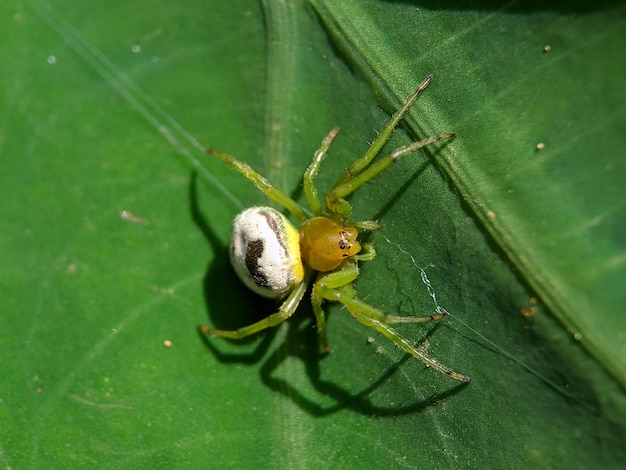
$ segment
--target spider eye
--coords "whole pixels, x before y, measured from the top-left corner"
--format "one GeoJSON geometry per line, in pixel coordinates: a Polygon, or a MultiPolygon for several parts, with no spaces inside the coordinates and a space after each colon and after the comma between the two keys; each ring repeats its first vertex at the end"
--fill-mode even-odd
{"type": "Polygon", "coordinates": [[[340,238],[338,244],[339,242],[339,249],[345,252],[341,255],[345,258],[351,256],[357,252],[353,252],[353,241],[355,241],[358,234],[358,232],[354,233],[351,231],[341,230],[339,233],[340,238]]]}
{"type": "Polygon", "coordinates": [[[274,209],[269,207],[253,207],[243,211],[235,218],[231,235],[231,262],[238,276],[247,287],[258,294],[267,298],[282,298],[298,284],[303,280],[304,270],[300,255],[299,234],[296,228],[287,220],[285,216],[274,209]]]}

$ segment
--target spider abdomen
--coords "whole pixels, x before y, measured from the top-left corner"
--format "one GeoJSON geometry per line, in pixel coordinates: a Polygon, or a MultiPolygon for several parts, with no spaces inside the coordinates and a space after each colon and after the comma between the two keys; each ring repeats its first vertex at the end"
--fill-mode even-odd
{"type": "Polygon", "coordinates": [[[238,276],[246,286],[256,293],[267,298],[279,299],[283,297],[302,281],[304,273],[299,246],[299,232],[284,215],[270,207],[251,207],[241,212],[234,220],[231,235],[231,248],[230,252],[231,262],[238,276]]]}
{"type": "Polygon", "coordinates": [[[300,250],[305,264],[316,271],[327,272],[336,268],[347,258],[357,254],[361,250],[361,246],[357,239],[358,235],[358,228],[351,226],[343,226],[326,217],[314,217],[303,222],[300,233],[300,250]]]}

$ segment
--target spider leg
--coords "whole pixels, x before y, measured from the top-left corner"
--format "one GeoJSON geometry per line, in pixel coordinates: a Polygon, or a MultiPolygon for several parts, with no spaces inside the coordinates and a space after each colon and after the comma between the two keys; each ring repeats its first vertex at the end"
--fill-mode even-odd
{"type": "Polygon", "coordinates": [[[339,131],[339,128],[333,128],[323,140],[319,148],[315,152],[311,163],[304,174],[303,181],[303,188],[308,204],[315,216],[320,215],[323,211],[322,205],[318,195],[318,193],[314,183],[314,179],[319,172],[320,166],[322,162],[326,157],[328,151],[334,139],[339,131]]]}
{"type": "Polygon", "coordinates": [[[353,225],[362,230],[367,231],[375,231],[379,229],[379,224],[377,221],[373,220],[367,220],[363,221],[359,221],[353,222],[350,224],[353,225]]]}
{"type": "Polygon", "coordinates": [[[456,134],[441,134],[441,135],[430,137],[417,142],[410,143],[395,150],[391,153],[365,169],[360,173],[340,184],[335,186],[326,196],[326,203],[330,211],[346,217],[350,214],[352,209],[350,203],[344,199],[359,188],[371,180],[376,176],[401,158],[409,155],[419,149],[423,147],[439,141],[454,138],[456,134]]]}
{"type": "Polygon", "coordinates": [[[250,181],[262,192],[269,198],[275,201],[286,209],[301,222],[307,219],[308,215],[303,207],[273,185],[265,178],[254,170],[247,164],[238,160],[233,156],[227,153],[213,149],[207,149],[206,153],[219,158],[230,166],[250,181]]]}
{"type": "Polygon", "coordinates": [[[362,251],[358,254],[353,256],[353,259],[360,261],[370,261],[374,259],[376,255],[376,251],[373,245],[369,243],[361,243],[362,251]]]}
{"type": "Polygon", "coordinates": [[[341,175],[334,186],[336,187],[351,179],[369,165],[372,159],[378,154],[380,150],[389,139],[393,133],[398,124],[404,117],[422,93],[427,87],[433,79],[434,75],[429,75],[419,86],[416,90],[406,101],[393,115],[387,124],[379,134],[363,156],[352,163],[341,175]]]}
{"type": "Polygon", "coordinates": [[[380,332],[400,348],[418,359],[428,366],[456,380],[467,382],[471,379],[454,371],[433,358],[426,354],[426,344],[415,346],[388,325],[392,323],[419,323],[440,320],[445,314],[423,317],[417,317],[389,315],[381,311],[357,298],[351,283],[358,275],[358,268],[356,263],[347,264],[345,268],[319,277],[313,287],[312,297],[318,302],[325,300],[339,302],[344,305],[351,315],[360,322],[380,332]]]}
{"type": "Polygon", "coordinates": [[[307,289],[310,276],[310,272],[305,274],[303,281],[299,284],[294,289],[282,304],[277,312],[270,315],[250,325],[234,330],[224,330],[214,329],[200,325],[198,328],[200,332],[204,334],[234,339],[241,339],[268,328],[278,325],[293,315],[301,301],[307,289]]]}
{"type": "MultiPolygon", "coordinates": [[[[312,306],[316,321],[316,326],[320,339],[320,343],[322,348],[325,353],[330,353],[326,330],[325,313],[322,307],[322,304],[324,300],[321,296],[317,295],[313,292],[312,293],[311,300],[312,306]]],[[[318,274],[318,279],[323,275],[322,273],[318,274]]]]}
{"type": "Polygon", "coordinates": [[[360,322],[375,329],[385,336],[404,351],[414,356],[428,366],[456,380],[464,382],[469,382],[471,378],[458,373],[441,363],[436,359],[426,354],[426,349],[427,343],[425,342],[417,346],[415,346],[406,339],[400,335],[388,325],[375,320],[364,312],[355,309],[346,305],[349,312],[360,322]]]}

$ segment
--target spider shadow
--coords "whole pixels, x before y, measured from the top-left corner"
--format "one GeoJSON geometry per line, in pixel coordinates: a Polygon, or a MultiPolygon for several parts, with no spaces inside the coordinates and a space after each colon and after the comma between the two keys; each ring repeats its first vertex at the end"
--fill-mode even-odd
{"type": "MultiPolygon", "coordinates": [[[[327,416],[346,409],[365,415],[380,417],[402,416],[419,412],[436,405],[464,389],[469,383],[460,383],[442,392],[404,406],[381,407],[374,404],[370,397],[378,388],[390,380],[408,360],[415,360],[412,355],[406,354],[361,391],[355,393],[339,386],[336,382],[323,379],[320,365],[322,357],[312,351],[320,351],[319,338],[311,324],[312,320],[307,320],[308,324],[303,329],[299,326],[307,317],[299,317],[298,322],[289,322],[287,335],[283,344],[273,352],[263,364],[260,371],[261,379],[270,389],[287,397],[309,414],[318,417],[327,416]],[[308,397],[287,380],[273,375],[290,356],[299,359],[305,366],[307,375],[314,389],[322,395],[333,399],[336,404],[328,406],[319,405],[319,401],[308,397]]],[[[437,329],[438,325],[426,334],[426,339],[437,329]]]]}
{"type": "MultiPolygon", "coordinates": [[[[192,172],[189,185],[189,196],[191,216],[195,224],[206,239],[215,257],[214,261],[208,267],[203,279],[204,297],[208,312],[212,312],[211,317],[207,321],[216,328],[230,330],[252,323],[274,312],[276,308],[276,303],[253,294],[241,284],[230,264],[228,247],[221,242],[200,210],[198,200],[198,176],[196,172],[192,172]]],[[[275,334],[275,329],[269,329],[262,335],[262,340],[254,347],[253,351],[243,354],[225,354],[210,340],[203,334],[199,333],[200,337],[211,352],[221,361],[227,363],[241,363],[252,364],[258,362],[266,352],[275,334]]],[[[258,341],[257,336],[253,336],[239,340],[219,339],[245,345],[258,341]]]]}

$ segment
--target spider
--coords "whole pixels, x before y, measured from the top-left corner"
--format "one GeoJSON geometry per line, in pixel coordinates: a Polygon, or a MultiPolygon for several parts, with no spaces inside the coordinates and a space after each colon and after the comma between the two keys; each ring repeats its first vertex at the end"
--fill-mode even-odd
{"type": "Polygon", "coordinates": [[[324,301],[340,302],[357,321],[378,331],[403,350],[434,369],[456,380],[467,382],[471,379],[454,371],[426,354],[427,341],[417,346],[391,328],[391,324],[435,322],[446,316],[447,312],[429,316],[401,316],[388,314],[358,299],[353,284],[359,274],[358,262],[372,260],[376,254],[374,246],[358,241],[359,230],[374,231],[378,229],[377,221],[348,221],[353,209],[346,198],[395,162],[423,147],[439,141],[454,138],[456,134],[442,134],[405,145],[372,163],[399,123],[433,79],[432,75],[427,77],[393,116],[362,157],[354,161],[340,176],[325,198],[325,208],[318,196],[314,180],[339,129],[335,128],[324,138],[310,165],[303,175],[303,190],[313,217],[301,205],[278,189],[248,165],[222,151],[207,149],[207,153],[222,160],[250,181],[270,199],[281,205],[300,222],[299,230],[281,213],[271,207],[259,206],[246,209],[235,217],[231,235],[230,259],[235,271],[244,284],[257,294],[270,299],[284,299],[277,312],[247,326],[234,330],[221,330],[199,325],[200,333],[227,338],[240,339],[281,323],[293,315],[303,298],[312,279],[311,301],[322,348],[329,353],[325,315],[322,306],[324,301]]]}

